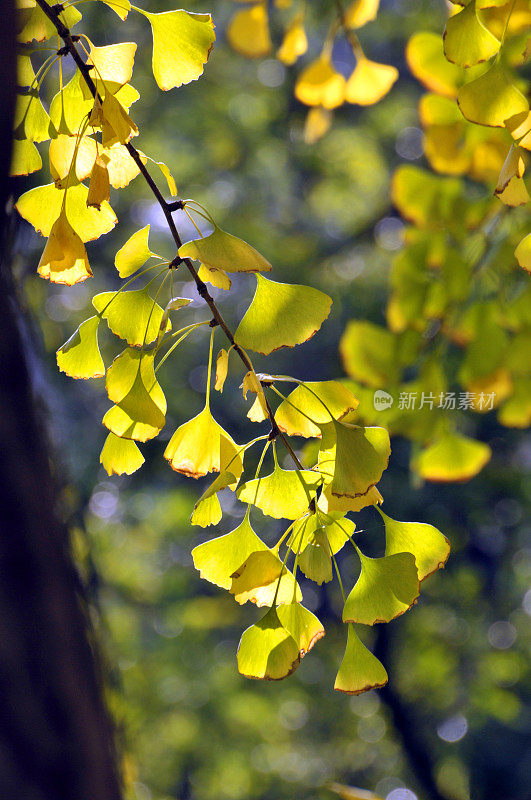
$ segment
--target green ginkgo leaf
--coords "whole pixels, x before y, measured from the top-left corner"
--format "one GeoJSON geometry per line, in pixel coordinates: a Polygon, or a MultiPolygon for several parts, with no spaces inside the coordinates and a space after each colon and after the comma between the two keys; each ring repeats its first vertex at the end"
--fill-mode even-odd
{"type": "Polygon", "coordinates": [[[298,645],[294,638],[284,627],[281,623],[275,608],[271,608],[261,620],[244,631],[238,647],[237,658],[239,672],[246,677],[255,679],[278,680],[285,678],[295,670],[300,661],[298,645]]]}
{"type": "Polygon", "coordinates": [[[362,427],[334,421],[321,426],[322,438],[319,456],[319,469],[324,478],[325,484],[329,484],[332,495],[355,498],[366,494],[370,488],[378,482],[387,466],[391,450],[388,432],[384,428],[374,427],[362,427]]]}
{"type": "Polygon", "coordinates": [[[42,167],[42,159],[38,150],[34,143],[28,139],[20,140],[14,139],[13,144],[10,171],[10,176],[18,176],[27,175],[37,171],[42,167]]]}
{"type": "Polygon", "coordinates": [[[361,571],[357,581],[347,598],[343,611],[343,621],[360,623],[371,625],[378,623],[388,622],[404,613],[410,608],[419,595],[420,587],[414,554],[407,552],[403,552],[378,558],[370,558],[364,555],[358,550],[361,562],[361,571]]]}
{"type": "Polygon", "coordinates": [[[54,137],[57,133],[51,120],[42,103],[37,89],[30,89],[27,94],[21,94],[17,95],[17,99],[14,122],[14,139],[27,139],[34,142],[44,142],[54,137]]]}
{"type": "Polygon", "coordinates": [[[271,270],[271,264],[251,245],[216,226],[211,234],[203,238],[189,241],[180,247],[178,253],[181,258],[190,258],[201,262],[210,269],[221,270],[228,272],[248,272],[267,271],[271,270]]]}
{"type": "Polygon", "coordinates": [[[424,479],[436,482],[455,482],[467,481],[481,471],[491,458],[491,449],[487,444],[456,433],[446,433],[426,448],[414,459],[412,466],[424,479]]]}
{"type": "Polygon", "coordinates": [[[19,53],[17,56],[17,86],[22,87],[29,87],[33,84],[35,76],[34,70],[31,61],[31,55],[23,55],[19,53]]]}
{"type": "MultiPolygon", "coordinates": [[[[117,292],[104,292],[94,296],[92,302],[94,307],[107,322],[110,330],[117,336],[127,341],[128,345],[137,347],[156,341],[165,312],[149,295],[147,289],[138,290],[117,292]]],[[[168,319],[165,328],[165,332],[171,331],[171,324],[168,319]]]]}
{"type": "Polygon", "coordinates": [[[478,18],[475,0],[471,0],[465,8],[457,14],[450,17],[447,21],[443,39],[445,57],[451,62],[463,67],[469,67],[485,61],[496,55],[500,48],[500,42],[483,24],[478,18]]]}
{"type": "Polygon", "coordinates": [[[154,354],[129,348],[116,358],[107,372],[106,387],[110,399],[116,403],[104,416],[103,423],[108,429],[119,437],[145,441],[157,435],[164,425],[167,406],[163,391],[156,379],[154,369],[154,354]]]}
{"type": "Polygon", "coordinates": [[[53,98],[50,105],[50,119],[58,132],[65,135],[74,135],[78,133],[87,116],[91,112],[94,102],[92,96],[88,98],[84,93],[85,82],[79,70],[77,69],[72,78],[53,98]]]}
{"type": "Polygon", "coordinates": [[[324,582],[328,582],[332,580],[333,575],[332,566],[332,559],[324,527],[317,527],[308,538],[306,546],[301,550],[298,563],[301,570],[309,579],[320,585],[324,582]]]}
{"type": "Polygon", "coordinates": [[[503,128],[507,119],[529,112],[529,105],[526,98],[515,85],[511,82],[500,63],[496,61],[490,69],[482,75],[460,87],[457,96],[457,102],[464,117],[470,121],[481,125],[503,128]]]}
{"type": "Polygon", "coordinates": [[[346,515],[349,512],[357,513],[366,507],[378,504],[383,502],[383,498],[376,486],[372,486],[365,494],[352,498],[345,496],[336,496],[332,494],[331,485],[329,484],[324,486],[319,498],[318,504],[318,508],[328,514],[346,515]]]}
{"type": "Polygon", "coordinates": [[[346,650],[335,681],[334,689],[347,694],[359,694],[369,690],[382,687],[387,683],[388,677],[385,669],[378,659],[365,647],[355,632],[353,625],[348,625],[348,632],[346,650]]]}
{"type": "Polygon", "coordinates": [[[302,593],[292,573],[285,567],[276,553],[268,549],[251,553],[242,565],[234,572],[229,590],[239,604],[251,602],[259,606],[271,606],[274,601],[278,605],[302,600],[302,593]]]}
{"type": "Polygon", "coordinates": [[[135,442],[130,439],[123,439],[110,432],[107,437],[100,455],[100,462],[109,476],[113,474],[121,475],[124,474],[130,475],[136,471],[141,467],[145,460],[141,452],[135,442]]]}
{"type": "Polygon", "coordinates": [[[282,347],[293,347],[310,339],[319,329],[330,312],[332,301],[329,296],[312,287],[273,282],[257,274],[257,288],[252,302],[235,332],[235,341],[241,346],[266,355],[282,347]]]}
{"type": "Polygon", "coordinates": [[[105,366],[98,346],[98,335],[99,317],[95,316],[83,322],[66,342],[57,350],[56,357],[59,369],[71,377],[78,379],[87,379],[105,376],[105,366]]]}
{"type": "Polygon", "coordinates": [[[191,523],[203,527],[218,523],[222,517],[222,510],[217,496],[217,492],[237,482],[236,477],[230,472],[226,470],[219,474],[195,504],[191,518],[191,523]]]}
{"type": "Polygon", "coordinates": [[[229,533],[201,544],[194,548],[191,553],[195,568],[200,571],[200,577],[224,589],[229,589],[232,584],[232,576],[245,562],[252,553],[269,550],[267,545],[260,539],[251,526],[248,512],[243,521],[236,529],[229,533]]]}
{"type": "Polygon", "coordinates": [[[348,375],[371,387],[378,388],[391,384],[397,380],[399,366],[396,355],[396,339],[390,331],[373,323],[361,320],[350,320],[347,325],[341,338],[339,348],[344,367],[348,375]]]}
{"type": "Polygon", "coordinates": [[[300,603],[294,602],[277,606],[276,610],[279,620],[284,627],[293,637],[298,645],[300,658],[303,658],[305,654],[309,652],[317,641],[324,637],[325,633],[324,627],[317,617],[300,603]]]}
{"type": "Polygon", "coordinates": [[[127,278],[139,269],[151,256],[155,255],[149,248],[148,241],[150,226],[149,224],[133,234],[118,251],[115,257],[115,266],[121,278],[127,278]]]}
{"type": "Polygon", "coordinates": [[[378,508],[385,525],[386,549],[384,555],[388,556],[400,553],[413,553],[418,573],[418,577],[421,582],[431,574],[445,565],[450,553],[450,544],[447,538],[437,529],[433,526],[425,523],[409,522],[400,522],[389,517],[378,508]]]}
{"type": "MultiPolygon", "coordinates": [[[[34,40],[40,42],[57,35],[57,30],[54,24],[46,15],[39,6],[35,5],[29,12],[23,28],[18,35],[18,41],[24,43],[28,43],[34,40]]],[[[80,12],[76,8],[72,7],[67,7],[59,14],[59,18],[67,28],[72,29],[81,18],[80,12]]]]}
{"type": "Polygon", "coordinates": [[[276,462],[273,472],[266,476],[245,482],[238,489],[238,498],[243,502],[252,504],[261,509],[264,514],[276,518],[297,519],[306,511],[311,500],[315,495],[317,488],[322,479],[319,473],[308,470],[284,470],[276,462]]]}
{"type": "Polygon", "coordinates": [[[278,407],[275,414],[275,420],[280,429],[289,435],[298,435],[308,438],[321,436],[319,424],[328,422],[332,419],[340,419],[350,411],[354,411],[358,405],[358,400],[347,387],[337,381],[309,381],[296,387],[278,407]]]}
{"type": "MultiPolygon", "coordinates": [[[[67,189],[66,208],[66,215],[69,222],[84,242],[96,239],[103,234],[109,232],[118,221],[111,207],[106,201],[102,203],[100,210],[87,207],[88,189],[84,184],[77,184],[67,189]]],[[[55,221],[59,218],[64,198],[65,190],[59,189],[52,183],[32,189],[22,195],[16,203],[16,207],[21,216],[29,222],[38,231],[48,237],[55,221]]]]}
{"type": "Polygon", "coordinates": [[[152,27],[153,41],[153,55],[152,64],[154,77],[159,87],[164,91],[187,84],[201,76],[215,39],[214,26],[210,14],[197,14],[180,9],[168,12],[158,13],[139,12],[147,17],[152,27]]]}
{"type": "Polygon", "coordinates": [[[345,518],[338,514],[330,515],[327,518],[320,514],[310,514],[295,524],[287,544],[295,552],[301,552],[308,544],[314,535],[319,529],[324,527],[328,542],[328,548],[334,555],[341,550],[348,539],[354,534],[355,526],[354,522],[345,518]]]}
{"type": "Polygon", "coordinates": [[[243,459],[236,444],[226,431],[215,421],[207,405],[197,416],[180,426],[171,438],[164,453],[164,457],[169,461],[171,467],[176,471],[191,477],[197,478],[211,472],[221,472],[228,468],[238,479],[243,471],[243,459]]]}

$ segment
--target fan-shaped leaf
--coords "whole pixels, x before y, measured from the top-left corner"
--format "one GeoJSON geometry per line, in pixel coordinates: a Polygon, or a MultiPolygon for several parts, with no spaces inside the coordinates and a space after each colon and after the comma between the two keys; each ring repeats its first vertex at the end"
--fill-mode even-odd
{"type": "MultiPolygon", "coordinates": [[[[104,292],[94,296],[92,302],[94,307],[107,322],[110,330],[117,336],[126,340],[130,346],[138,347],[155,341],[159,332],[163,317],[164,311],[149,295],[146,289],[132,291],[112,292],[104,292]]],[[[171,330],[171,324],[168,319],[165,328],[165,332],[171,330]]]]}
{"type": "Polygon", "coordinates": [[[400,553],[412,553],[415,559],[419,581],[423,581],[431,574],[445,565],[450,553],[450,544],[447,538],[433,526],[425,523],[409,522],[400,522],[389,517],[378,509],[385,524],[386,548],[384,555],[388,556],[400,553]]]}
{"type": "Polygon", "coordinates": [[[238,667],[239,672],[245,676],[250,678],[270,680],[279,680],[285,678],[295,670],[300,662],[298,645],[294,638],[283,626],[280,621],[275,608],[271,608],[263,618],[244,632],[239,643],[237,655],[238,667]]]}
{"type": "Polygon", "coordinates": [[[110,432],[107,437],[100,455],[100,462],[106,471],[108,475],[116,474],[119,475],[126,474],[130,475],[136,471],[141,467],[145,460],[136,443],[130,439],[123,439],[110,432]]]}
{"type": "Polygon", "coordinates": [[[443,39],[445,57],[451,62],[463,67],[469,67],[487,60],[494,56],[500,49],[500,42],[483,24],[478,17],[476,9],[476,0],[470,0],[463,10],[452,16],[447,21],[443,39]]]}
{"type": "Polygon", "coordinates": [[[422,478],[436,482],[442,482],[467,481],[481,471],[491,458],[491,448],[486,444],[458,434],[447,433],[421,452],[412,464],[414,468],[422,478]]]}
{"type": "Polygon", "coordinates": [[[239,448],[229,435],[214,419],[209,408],[206,406],[197,416],[180,426],[171,438],[164,453],[164,457],[170,462],[170,466],[176,471],[191,477],[197,478],[211,472],[218,472],[229,469],[238,479],[243,469],[243,462],[242,455],[238,453],[239,448]]]}
{"type": "Polygon", "coordinates": [[[233,49],[240,54],[249,58],[261,58],[268,54],[271,50],[272,45],[269,30],[269,24],[266,4],[258,3],[247,8],[237,11],[231,20],[226,31],[227,40],[233,49]]]}
{"type": "Polygon", "coordinates": [[[396,67],[371,61],[364,57],[360,57],[352,74],[346,83],[345,98],[347,102],[364,106],[371,105],[381,100],[390,90],[398,78],[399,73],[396,67]]]}
{"type": "Polygon", "coordinates": [[[343,104],[345,99],[345,90],[346,82],[344,77],[334,69],[329,57],[323,55],[310,64],[300,73],[295,86],[295,96],[300,102],[310,106],[321,106],[326,109],[333,109],[343,104]]]}
{"type": "Polygon", "coordinates": [[[180,9],[174,11],[159,13],[142,12],[149,20],[152,27],[153,41],[153,72],[156,82],[163,91],[186,84],[201,77],[215,39],[214,26],[210,15],[193,13],[180,9]]]}
{"type": "Polygon", "coordinates": [[[271,264],[254,248],[244,241],[216,227],[209,236],[188,242],[181,246],[178,251],[181,258],[190,258],[200,261],[209,268],[229,272],[267,271],[271,270],[271,264]]]}
{"type": "Polygon", "coordinates": [[[165,423],[165,415],[167,406],[164,394],[156,379],[154,371],[154,353],[129,348],[116,358],[107,372],[106,386],[109,397],[116,404],[104,415],[103,424],[119,437],[141,441],[146,441],[156,436],[165,423]]]}
{"type": "Polygon", "coordinates": [[[382,473],[386,469],[391,451],[388,432],[384,428],[372,427],[366,428],[338,422],[331,422],[322,426],[322,438],[319,456],[319,469],[325,480],[325,484],[330,484],[331,494],[339,497],[344,496],[354,498],[364,494],[380,480],[382,473]]]}
{"type": "Polygon", "coordinates": [[[404,613],[413,605],[420,592],[420,585],[414,555],[408,552],[402,552],[380,558],[370,558],[364,555],[358,550],[361,562],[361,574],[347,598],[343,612],[343,621],[373,625],[377,623],[388,622],[404,613]]]}
{"type": "Polygon", "coordinates": [[[372,689],[379,688],[385,685],[388,679],[386,671],[383,666],[378,660],[365,646],[356,634],[353,626],[349,624],[346,650],[335,681],[334,689],[349,694],[359,694],[372,689]]]}
{"type": "Polygon", "coordinates": [[[264,477],[244,482],[238,489],[238,498],[243,502],[252,504],[261,509],[264,514],[276,518],[296,519],[306,511],[311,500],[315,495],[318,486],[322,479],[318,473],[307,470],[284,470],[276,463],[272,473],[264,477]]]}
{"type": "Polygon", "coordinates": [[[242,565],[238,567],[232,577],[231,585],[229,590],[239,604],[243,604],[249,601],[259,606],[271,606],[276,597],[276,605],[298,601],[302,600],[302,595],[293,575],[283,564],[277,554],[271,550],[267,549],[251,553],[242,565]]]}
{"type": "Polygon", "coordinates": [[[200,577],[225,589],[229,589],[232,584],[232,576],[245,562],[252,553],[268,550],[267,545],[260,539],[252,528],[247,514],[241,524],[232,532],[199,545],[193,549],[191,553],[195,567],[200,573],[200,577]]]}
{"type": "Polygon", "coordinates": [[[82,323],[65,343],[58,350],[56,354],[57,363],[60,370],[73,378],[82,379],[98,378],[105,375],[105,366],[99,350],[97,334],[100,320],[95,315],[82,323]]]}
{"type": "Polygon", "coordinates": [[[457,100],[461,111],[466,119],[481,125],[496,127],[504,127],[505,121],[512,117],[527,114],[529,110],[529,105],[527,99],[508,78],[502,66],[496,61],[490,69],[479,77],[462,86],[458,91],[457,100]]]}
{"type": "Polygon", "coordinates": [[[279,619],[284,628],[292,635],[298,645],[300,658],[303,658],[305,654],[309,652],[317,641],[325,636],[325,631],[323,626],[317,617],[300,603],[295,602],[277,606],[276,610],[279,619]]]}
{"type": "Polygon", "coordinates": [[[308,381],[293,390],[276,410],[275,419],[280,429],[289,435],[298,435],[308,438],[321,436],[319,425],[334,419],[340,419],[350,411],[354,411],[358,405],[358,400],[347,387],[337,381],[308,381]]]}
{"type": "Polygon", "coordinates": [[[121,278],[127,278],[139,269],[154,254],[149,250],[148,241],[150,227],[149,224],[133,234],[125,243],[116,254],[115,261],[115,265],[121,278]]]}

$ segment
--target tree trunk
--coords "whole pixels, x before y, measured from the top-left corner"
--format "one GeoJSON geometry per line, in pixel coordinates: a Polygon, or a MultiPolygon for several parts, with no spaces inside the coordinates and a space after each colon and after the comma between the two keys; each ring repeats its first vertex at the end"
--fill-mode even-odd
{"type": "Polygon", "coordinates": [[[8,263],[6,202],[9,196],[10,141],[16,85],[14,0],[3,0],[0,33],[0,100],[2,111],[0,118],[0,257],[0,444],[0,694],[3,702],[0,717],[0,796],[6,800],[119,800],[121,796],[111,723],[107,713],[82,590],[70,552],[68,531],[58,516],[56,505],[57,493],[52,472],[51,456],[33,394],[18,324],[20,313],[8,263]]]}

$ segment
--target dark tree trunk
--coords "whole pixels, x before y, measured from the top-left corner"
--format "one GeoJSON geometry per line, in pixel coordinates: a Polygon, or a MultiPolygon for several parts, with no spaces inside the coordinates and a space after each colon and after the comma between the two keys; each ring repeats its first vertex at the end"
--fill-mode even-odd
{"type": "Polygon", "coordinates": [[[121,794],[116,765],[112,727],[105,706],[82,590],[70,553],[68,532],[56,512],[56,493],[49,449],[34,399],[18,324],[20,313],[9,267],[6,207],[9,194],[8,170],[15,89],[15,57],[14,0],[2,0],[2,24],[0,28],[0,248],[0,673],[0,797],[6,800],[119,800],[121,794]]]}

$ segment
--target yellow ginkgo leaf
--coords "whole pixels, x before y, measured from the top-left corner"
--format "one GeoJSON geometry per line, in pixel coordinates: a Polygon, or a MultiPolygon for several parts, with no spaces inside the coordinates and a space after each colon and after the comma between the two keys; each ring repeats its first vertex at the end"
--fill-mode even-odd
{"type": "Polygon", "coordinates": [[[53,124],[59,133],[67,135],[76,135],[84,124],[86,117],[91,111],[94,102],[92,97],[86,98],[83,89],[85,83],[80,71],[76,70],[72,78],[53,98],[50,105],[50,117],[53,124]]]}
{"type": "Polygon", "coordinates": [[[130,439],[126,439],[120,438],[111,432],[109,432],[100,455],[100,462],[109,476],[115,474],[120,475],[125,474],[129,475],[135,472],[141,467],[145,460],[141,452],[135,442],[130,439]]]}
{"type": "Polygon", "coordinates": [[[359,694],[376,688],[380,688],[386,684],[388,679],[386,671],[380,662],[365,646],[356,634],[353,625],[349,623],[346,650],[335,681],[334,689],[347,694],[359,694]]]}
{"type": "Polygon", "coordinates": [[[229,290],[232,284],[231,280],[224,270],[210,268],[204,264],[201,264],[198,273],[198,277],[204,282],[210,283],[217,288],[225,290],[229,290]]]}
{"type": "Polygon", "coordinates": [[[293,19],[287,27],[285,31],[282,43],[277,52],[277,58],[286,65],[290,66],[294,64],[300,56],[306,52],[308,47],[308,42],[303,22],[304,18],[303,14],[299,13],[293,19]]]}
{"type": "Polygon", "coordinates": [[[13,140],[13,147],[11,159],[10,175],[15,176],[27,175],[37,171],[42,167],[42,159],[38,150],[34,143],[26,138],[22,140],[13,140]]]}
{"type": "MultiPolygon", "coordinates": [[[[163,318],[163,310],[149,295],[146,289],[117,292],[105,292],[95,295],[92,302],[97,312],[106,320],[110,330],[117,336],[126,340],[130,346],[137,347],[150,343],[156,340],[163,318]]],[[[167,319],[165,331],[171,330],[171,323],[167,319]]]]}
{"type": "Polygon", "coordinates": [[[116,254],[115,259],[115,266],[121,278],[127,278],[139,269],[153,254],[150,250],[148,244],[150,226],[149,224],[133,234],[125,243],[116,254]]]}
{"type": "Polygon", "coordinates": [[[345,98],[347,102],[364,106],[376,103],[386,95],[398,78],[399,73],[396,67],[371,61],[364,57],[360,57],[352,74],[346,84],[345,98]]]}
{"type": "Polygon", "coordinates": [[[253,422],[259,423],[264,421],[268,418],[269,414],[261,396],[257,395],[257,396],[253,404],[247,413],[247,417],[253,422]]]}
{"type": "Polygon", "coordinates": [[[268,550],[267,546],[258,536],[253,529],[249,521],[249,513],[247,513],[242,522],[236,529],[225,535],[203,543],[195,547],[191,553],[195,568],[200,571],[200,577],[224,589],[229,589],[232,584],[232,576],[246,561],[249,556],[255,552],[268,550]]]}
{"type": "Polygon", "coordinates": [[[93,274],[89,264],[85,246],[82,240],[68,221],[64,208],[51,229],[49,237],[38,265],[37,271],[40,276],[49,280],[54,283],[70,285],[84,281],[93,274]]]}
{"type": "Polygon", "coordinates": [[[242,565],[234,572],[229,590],[239,604],[251,602],[260,607],[272,605],[274,601],[279,605],[286,603],[302,601],[302,593],[293,575],[283,564],[277,554],[269,549],[252,552],[242,565]]]}
{"type": "Polygon", "coordinates": [[[187,84],[201,76],[215,39],[214,26],[210,14],[199,14],[180,9],[174,11],[158,13],[141,12],[147,17],[152,27],[153,41],[153,73],[158,86],[164,91],[187,84]]]}
{"type": "Polygon", "coordinates": [[[308,438],[321,436],[319,425],[335,419],[339,420],[350,411],[354,411],[358,406],[358,400],[348,388],[337,381],[308,381],[297,386],[278,407],[274,417],[281,430],[291,436],[296,435],[308,438]]]}
{"type": "Polygon", "coordinates": [[[350,320],[341,338],[339,348],[344,367],[348,375],[372,387],[377,388],[393,383],[398,378],[398,368],[396,356],[396,339],[387,329],[364,320],[350,320]]]}
{"type": "Polygon", "coordinates": [[[355,525],[350,519],[342,518],[340,514],[325,515],[317,513],[308,515],[296,523],[288,540],[287,545],[295,552],[304,550],[320,528],[325,531],[329,551],[334,555],[341,550],[343,546],[354,533],[355,525]]]}
{"type": "Polygon", "coordinates": [[[37,89],[30,89],[27,94],[21,94],[17,95],[14,122],[14,139],[28,139],[34,142],[42,142],[48,140],[56,135],[55,127],[52,122],[42,103],[37,89]]]}
{"type": "Polygon", "coordinates": [[[304,140],[306,144],[314,144],[322,138],[330,129],[332,124],[333,118],[331,110],[317,106],[309,109],[306,118],[304,129],[304,140]]]}
{"type": "Polygon", "coordinates": [[[218,353],[216,361],[215,388],[219,392],[223,393],[224,384],[228,373],[229,355],[227,351],[222,348],[218,353]]]}
{"type": "MultiPolygon", "coordinates": [[[[122,188],[128,185],[139,173],[139,168],[125,147],[121,143],[116,143],[110,147],[103,149],[102,153],[108,160],[107,168],[108,170],[110,183],[113,188],[122,188]]],[[[144,162],[143,154],[139,152],[140,157],[144,162]]]]}
{"type": "Polygon", "coordinates": [[[293,637],[298,645],[300,658],[303,658],[305,654],[309,652],[317,641],[324,637],[325,633],[324,627],[316,616],[310,611],[298,602],[293,602],[280,605],[276,609],[279,620],[284,627],[293,637]]]}
{"type": "Polygon", "coordinates": [[[336,71],[331,62],[330,57],[322,54],[318,59],[310,63],[299,75],[295,86],[295,96],[300,102],[310,106],[321,106],[326,109],[332,109],[342,105],[345,100],[345,91],[346,81],[343,75],[336,71]]]}
{"type": "Polygon", "coordinates": [[[400,522],[389,517],[378,508],[385,525],[386,547],[384,555],[388,556],[403,553],[410,553],[414,556],[418,574],[418,578],[421,582],[433,573],[444,566],[450,554],[450,544],[447,538],[435,527],[426,523],[408,522],[400,522]]]}
{"type": "MultiPolygon", "coordinates": [[[[131,80],[135,54],[137,47],[136,43],[130,42],[121,43],[97,47],[91,44],[89,55],[87,60],[89,64],[94,64],[92,75],[98,89],[115,94],[119,88],[131,80]]],[[[87,100],[92,96],[87,86],[83,82],[82,87],[87,100]]]]}
{"type": "Polygon", "coordinates": [[[517,87],[511,82],[500,63],[496,61],[490,69],[479,77],[462,86],[457,93],[457,100],[464,117],[470,121],[482,125],[493,127],[504,127],[505,123],[509,118],[527,114],[529,110],[529,105],[527,100],[517,87]]]}
{"type": "MultiPolygon", "coordinates": [[[[57,30],[54,24],[42,10],[40,7],[33,4],[33,8],[28,7],[29,13],[24,20],[24,25],[17,38],[19,42],[28,43],[34,40],[40,42],[57,35],[57,30]]],[[[81,14],[74,6],[64,8],[60,15],[60,19],[67,28],[72,29],[81,18],[81,14]]]]}
{"type": "Polygon", "coordinates": [[[421,452],[415,460],[412,465],[416,472],[424,479],[436,482],[458,482],[467,481],[481,471],[491,458],[491,448],[486,444],[459,434],[447,433],[421,452]]]}
{"type": "Polygon", "coordinates": [[[409,39],[406,49],[406,57],[408,65],[413,75],[429,90],[451,98],[456,96],[458,88],[463,81],[463,70],[455,65],[448,62],[444,54],[440,33],[422,31],[416,33],[409,39]]]}
{"type": "MultiPolygon", "coordinates": [[[[109,204],[104,202],[100,210],[87,207],[88,188],[83,184],[78,184],[68,188],[66,202],[66,215],[69,221],[75,228],[84,242],[95,239],[111,230],[118,220],[109,204]]],[[[31,189],[21,196],[15,206],[22,217],[44,236],[48,236],[61,211],[65,197],[65,190],[57,189],[53,183],[31,189]]]]}
{"type": "Polygon", "coordinates": [[[343,612],[343,621],[372,625],[379,623],[389,622],[407,611],[419,597],[420,587],[414,554],[407,552],[401,552],[379,558],[369,558],[358,551],[361,562],[361,571],[357,581],[346,600],[343,612]]]}
{"type": "Polygon", "coordinates": [[[271,264],[253,247],[244,241],[224,231],[216,226],[213,232],[208,236],[187,242],[180,247],[178,253],[181,258],[189,258],[200,261],[210,269],[221,270],[228,272],[240,272],[267,271],[271,270],[271,264]]]}
{"type": "Polygon", "coordinates": [[[463,10],[448,19],[443,37],[445,57],[451,62],[466,68],[485,61],[493,57],[500,50],[500,42],[483,24],[478,17],[476,7],[476,0],[470,0],[463,10]]]}
{"type": "Polygon", "coordinates": [[[218,523],[222,517],[222,510],[217,495],[218,492],[227,487],[237,483],[236,477],[230,471],[224,471],[220,473],[195,504],[191,517],[191,524],[203,527],[218,523]]]}
{"type": "Polygon", "coordinates": [[[131,9],[131,5],[130,0],[99,0],[109,7],[124,21],[127,17],[128,14],[131,9]]]}
{"type": "Polygon", "coordinates": [[[164,425],[167,406],[165,396],[155,376],[154,367],[154,353],[129,348],[116,358],[107,372],[106,385],[107,392],[111,400],[116,403],[104,416],[103,423],[108,429],[120,437],[142,441],[146,441],[157,435],[164,425]]]}
{"type": "MultiPolygon", "coordinates": [[[[78,181],[82,181],[89,176],[97,156],[97,148],[96,141],[89,136],[84,136],[78,141],[77,137],[60,134],[50,142],[49,151],[49,159],[50,171],[55,183],[58,188],[66,188],[66,181],[70,172],[75,170],[75,177],[78,181]],[[75,156],[75,166],[71,167],[75,156]]],[[[69,183],[73,183],[74,176],[70,173],[69,183]]]]}
{"type": "Polygon", "coordinates": [[[98,335],[99,317],[94,316],[82,323],[71,336],[57,351],[56,356],[58,368],[72,378],[83,379],[97,378],[105,375],[105,366],[98,345],[98,335]]]}
{"type": "Polygon", "coordinates": [[[268,54],[271,50],[272,45],[269,30],[269,24],[266,4],[261,2],[237,12],[229,23],[226,33],[227,39],[233,49],[240,54],[249,58],[260,58],[268,54]]]}
{"type": "Polygon", "coordinates": [[[531,232],[521,240],[515,250],[514,254],[520,266],[528,272],[531,273],[531,232]]]}
{"type": "Polygon", "coordinates": [[[262,619],[250,627],[242,634],[237,653],[238,670],[244,677],[266,680],[280,680],[288,676],[296,669],[300,661],[298,645],[293,637],[280,622],[276,608],[271,608],[262,619]]]}
{"type": "Polygon", "coordinates": [[[345,24],[348,28],[355,29],[359,28],[371,21],[376,19],[379,7],[380,0],[353,0],[345,10],[344,15],[345,24]]]}
{"type": "Polygon", "coordinates": [[[250,349],[266,355],[282,347],[293,347],[310,339],[319,329],[330,312],[332,301],[329,296],[312,287],[272,282],[261,275],[257,274],[257,288],[252,302],[235,332],[235,341],[245,349],[250,349]]]}
{"type": "Polygon", "coordinates": [[[243,460],[238,447],[231,437],[214,419],[207,405],[206,406],[197,416],[180,426],[171,438],[165,450],[164,455],[174,470],[188,476],[197,478],[212,472],[229,471],[239,478],[243,469],[243,460]]]}
{"type": "Polygon", "coordinates": [[[102,203],[110,199],[110,183],[108,165],[108,157],[104,154],[100,154],[95,161],[90,174],[89,189],[87,199],[87,206],[96,208],[100,211],[102,203]]]}
{"type": "Polygon", "coordinates": [[[346,514],[350,512],[356,513],[369,506],[379,504],[383,502],[383,498],[376,486],[373,486],[363,495],[353,498],[345,496],[338,497],[332,494],[331,485],[329,484],[324,486],[318,501],[318,508],[324,512],[330,514],[346,514]]]}
{"type": "Polygon", "coordinates": [[[510,207],[516,207],[524,205],[528,203],[530,198],[526,185],[523,179],[515,176],[511,178],[505,188],[501,191],[497,193],[498,198],[506,205],[510,207]]]}
{"type": "Polygon", "coordinates": [[[388,432],[384,428],[355,426],[347,423],[333,421],[322,425],[322,439],[319,454],[319,469],[325,481],[325,485],[329,484],[332,495],[354,498],[367,493],[380,479],[387,466],[391,450],[388,432]]]}
{"type": "Polygon", "coordinates": [[[243,502],[252,504],[261,509],[264,514],[276,518],[296,519],[305,513],[322,479],[319,473],[308,470],[284,470],[275,462],[274,471],[269,475],[242,483],[237,492],[238,498],[243,502]]]}
{"type": "Polygon", "coordinates": [[[125,144],[132,138],[138,135],[138,128],[120,102],[113,94],[107,91],[101,105],[102,128],[102,144],[106,148],[118,143],[125,144]]]}
{"type": "Polygon", "coordinates": [[[513,144],[509,150],[508,154],[498,178],[495,190],[495,194],[501,194],[513,177],[521,178],[525,171],[525,163],[522,156],[522,152],[519,147],[513,144]]]}

